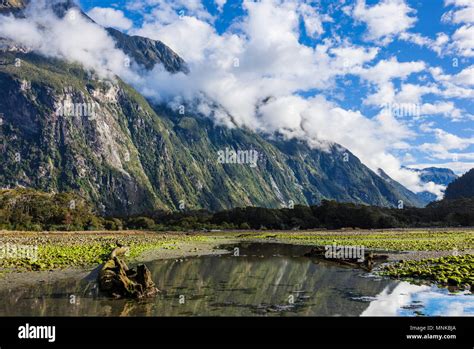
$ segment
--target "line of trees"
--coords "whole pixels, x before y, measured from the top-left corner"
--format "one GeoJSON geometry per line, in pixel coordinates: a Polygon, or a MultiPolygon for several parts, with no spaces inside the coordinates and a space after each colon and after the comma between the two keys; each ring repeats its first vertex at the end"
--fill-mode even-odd
{"type": "Polygon", "coordinates": [[[145,215],[126,217],[101,217],[95,214],[92,208],[86,201],[75,194],[67,193],[51,194],[28,189],[0,190],[0,229],[41,231],[46,230],[115,230],[130,229],[163,231],[170,230],[180,231],[203,230],[251,229],[255,230],[328,229],[351,228],[373,229],[419,227],[445,227],[474,226],[474,198],[464,198],[435,202],[424,208],[407,207],[402,209],[388,208],[330,201],[324,201],[318,206],[297,206],[293,208],[273,209],[254,207],[237,208],[215,213],[204,210],[180,212],[157,211],[145,215]]]}
{"type": "Polygon", "coordinates": [[[175,213],[156,213],[150,217],[160,228],[177,230],[188,229],[248,229],[265,230],[269,229],[280,230],[303,229],[331,229],[350,228],[373,229],[417,227],[451,227],[474,226],[474,198],[464,198],[453,200],[446,200],[433,203],[424,208],[415,208],[409,207],[401,209],[362,205],[350,203],[341,203],[333,201],[323,201],[319,206],[302,206],[298,205],[291,209],[273,209],[254,207],[237,208],[215,213],[204,211],[199,211],[175,213]]]}

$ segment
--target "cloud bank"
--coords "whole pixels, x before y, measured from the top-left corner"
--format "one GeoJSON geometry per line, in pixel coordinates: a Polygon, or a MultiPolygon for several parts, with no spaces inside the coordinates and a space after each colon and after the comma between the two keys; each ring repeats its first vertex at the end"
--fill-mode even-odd
{"type": "Polygon", "coordinates": [[[12,16],[0,16],[0,32],[2,37],[10,39],[27,47],[47,57],[53,57],[82,64],[87,69],[92,69],[102,76],[112,78],[117,75],[127,79],[133,79],[133,73],[126,66],[127,56],[120,50],[116,49],[114,40],[110,37],[104,29],[82,16],[77,9],[70,9],[63,18],[58,18],[50,6],[56,2],[37,0],[31,2],[26,11],[26,18],[16,18],[12,16]]]}

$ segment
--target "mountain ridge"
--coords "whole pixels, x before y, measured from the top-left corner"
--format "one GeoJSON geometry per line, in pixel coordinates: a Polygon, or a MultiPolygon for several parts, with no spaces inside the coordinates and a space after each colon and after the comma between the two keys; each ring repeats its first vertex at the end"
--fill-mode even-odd
{"type": "Polygon", "coordinates": [[[395,207],[400,199],[415,207],[419,204],[404,197],[347,151],[350,161],[344,162],[340,145],[328,153],[311,149],[303,143],[297,142],[268,141],[256,134],[244,129],[231,129],[214,125],[212,120],[191,115],[183,116],[164,108],[153,107],[132,88],[120,80],[116,84],[94,80],[79,66],[44,58],[32,53],[25,54],[8,52],[0,55],[11,63],[0,67],[0,113],[4,113],[3,138],[6,145],[0,178],[0,187],[13,187],[17,185],[55,191],[77,191],[108,213],[136,213],[156,208],[168,209],[191,208],[206,208],[217,210],[239,206],[251,206],[278,207],[291,201],[301,204],[310,204],[333,198],[343,201],[358,202],[395,207]],[[244,166],[217,163],[217,152],[227,147],[246,150],[253,148],[265,155],[257,169],[244,166]],[[79,103],[101,103],[100,111],[93,120],[84,115],[55,116],[55,104],[68,100],[79,103]],[[16,57],[22,57],[22,69],[16,69],[13,63],[16,57]],[[31,87],[25,91],[21,89],[23,80],[29,80],[31,87]],[[17,154],[21,157],[22,162],[14,162],[17,154]],[[292,156],[281,150],[296,151],[292,156]],[[307,163],[300,161],[302,156],[307,156],[307,163]]]}
{"type": "MultiPolygon", "coordinates": [[[[335,144],[324,150],[311,148],[304,142],[262,135],[243,128],[228,128],[214,124],[212,120],[190,110],[182,115],[162,105],[152,105],[133,88],[118,78],[116,82],[99,80],[80,66],[22,51],[11,51],[7,49],[0,52],[0,59],[7,63],[0,66],[0,112],[2,116],[2,172],[0,176],[0,187],[24,186],[49,191],[76,191],[90,201],[104,214],[134,214],[156,209],[176,210],[205,208],[215,211],[240,206],[280,207],[295,204],[316,204],[326,199],[393,207],[397,207],[401,199],[406,206],[421,206],[422,202],[413,193],[388,177],[383,178],[369,169],[348,150],[335,144]],[[247,165],[218,163],[217,153],[227,148],[239,151],[257,151],[261,156],[255,169],[247,165]],[[58,107],[67,102],[81,107],[98,105],[95,115],[84,113],[69,115],[57,115],[58,107]],[[21,69],[15,66],[16,57],[22,60],[21,69]]],[[[136,36],[132,37],[111,29],[107,29],[125,51],[140,63],[149,60],[144,66],[149,69],[160,63],[171,73],[186,72],[186,63],[163,43],[136,36]]]]}

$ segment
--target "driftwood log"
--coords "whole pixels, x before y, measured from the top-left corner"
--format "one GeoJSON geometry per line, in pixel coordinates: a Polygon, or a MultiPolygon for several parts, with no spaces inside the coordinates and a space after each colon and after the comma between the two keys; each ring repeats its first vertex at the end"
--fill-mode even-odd
{"type": "Polygon", "coordinates": [[[364,255],[364,260],[360,261],[356,258],[326,258],[326,249],[322,247],[313,247],[310,251],[304,254],[305,257],[324,259],[335,263],[363,269],[371,272],[376,262],[380,263],[384,262],[388,259],[388,255],[378,255],[371,252],[366,252],[364,255]]]}
{"type": "Polygon", "coordinates": [[[136,269],[129,269],[125,262],[120,258],[128,252],[128,247],[119,246],[112,251],[108,259],[102,267],[99,273],[99,290],[111,296],[117,298],[133,298],[137,299],[155,296],[159,291],[155,286],[148,268],[144,265],[138,265],[136,269]]]}

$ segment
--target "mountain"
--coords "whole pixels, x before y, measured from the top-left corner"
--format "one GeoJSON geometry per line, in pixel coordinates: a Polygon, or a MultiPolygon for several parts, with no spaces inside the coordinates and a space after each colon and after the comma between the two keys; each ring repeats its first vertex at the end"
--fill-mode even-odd
{"type": "MultiPolygon", "coordinates": [[[[161,41],[154,40],[138,36],[130,36],[119,31],[113,28],[105,28],[110,36],[115,40],[117,47],[130,57],[137,63],[148,70],[153,69],[157,64],[161,64],[167,71],[174,73],[182,72],[187,74],[189,70],[184,60],[180,57],[161,41]]],[[[50,5],[54,13],[61,18],[65,16],[69,10],[74,9],[85,19],[95,23],[73,0],[57,0],[50,5]]],[[[30,0],[0,0],[0,14],[6,14],[10,13],[16,16],[20,17],[24,16],[23,11],[30,0]]],[[[0,38],[0,49],[7,44],[7,40],[0,38]]]]}
{"type": "Polygon", "coordinates": [[[114,83],[92,79],[81,67],[31,53],[3,52],[0,57],[6,64],[0,66],[0,111],[3,115],[2,137],[3,147],[0,180],[0,187],[22,186],[57,192],[76,191],[107,213],[114,214],[137,213],[155,208],[176,209],[183,204],[188,208],[207,208],[213,210],[250,205],[269,207],[278,207],[291,201],[301,204],[315,204],[324,199],[331,199],[385,206],[396,206],[401,199],[408,205],[420,205],[418,201],[402,192],[395,182],[387,182],[370,170],[348,151],[336,145],[326,150],[312,149],[304,143],[275,138],[269,139],[245,129],[219,127],[209,119],[192,114],[180,115],[164,107],[152,106],[132,88],[120,80],[114,83]],[[237,150],[255,150],[260,154],[257,168],[247,165],[218,163],[217,154],[227,148],[237,150]],[[81,106],[100,105],[94,115],[57,115],[56,110],[65,100],[81,106]],[[14,62],[19,56],[22,60],[21,70],[15,67],[14,62]],[[26,89],[21,87],[25,81],[29,82],[26,89]]]}
{"type": "MultiPolygon", "coordinates": [[[[446,186],[459,177],[451,170],[446,168],[429,167],[421,169],[409,168],[405,168],[419,174],[421,179],[422,183],[427,183],[432,182],[436,184],[446,186]]],[[[425,204],[425,205],[437,199],[436,195],[427,191],[423,191],[418,193],[417,194],[420,200],[422,200],[425,204]]]]}
{"type": "Polygon", "coordinates": [[[157,64],[161,64],[170,72],[175,73],[179,72],[188,73],[189,70],[184,60],[175,53],[167,46],[161,42],[138,36],[130,36],[112,28],[106,28],[109,34],[117,43],[117,47],[132,58],[139,64],[146,68],[147,70],[151,70],[157,64]]]}
{"type": "MultiPolygon", "coordinates": [[[[27,50],[11,50],[5,46],[0,52],[0,93],[1,141],[0,188],[29,187],[51,192],[73,191],[93,203],[100,213],[114,215],[136,214],[155,209],[200,209],[220,210],[240,206],[280,207],[295,204],[316,204],[325,199],[394,207],[402,200],[405,206],[419,206],[423,203],[411,192],[387,176],[379,176],[364,165],[348,150],[335,144],[323,149],[312,148],[299,140],[287,140],[277,135],[265,136],[244,128],[229,128],[218,125],[188,108],[184,116],[161,105],[152,105],[130,86],[118,78],[114,81],[99,80],[80,66],[55,59],[43,57],[27,50]],[[233,150],[248,158],[251,154],[259,156],[257,162],[237,163],[233,150]],[[21,69],[15,66],[15,58],[21,58],[21,69]],[[230,154],[224,161],[220,160],[221,154],[230,154]]],[[[186,63],[163,43],[135,36],[131,37],[114,30],[108,29],[121,48],[147,69],[161,63],[170,72],[187,72],[186,63]]]]}
{"type": "Polygon", "coordinates": [[[469,171],[448,185],[445,192],[445,199],[447,200],[467,198],[474,198],[474,168],[469,171]]]}
{"type": "Polygon", "coordinates": [[[429,168],[417,169],[411,169],[416,172],[420,173],[420,178],[424,183],[433,182],[436,184],[444,185],[446,186],[459,177],[450,169],[446,168],[427,167],[429,168]]]}
{"type": "Polygon", "coordinates": [[[417,194],[413,193],[402,185],[387,175],[381,168],[377,171],[381,178],[393,187],[398,194],[399,192],[401,202],[399,204],[405,205],[409,205],[412,203],[416,203],[416,206],[423,206],[424,203],[421,201],[417,194]]]}
{"type": "MultiPolygon", "coordinates": [[[[12,14],[16,16],[23,16],[23,11],[25,8],[32,0],[0,0],[0,14],[12,14]]],[[[61,17],[71,8],[75,8],[80,9],[73,0],[52,0],[50,4],[49,4],[53,10],[57,15],[61,17]]],[[[81,11],[82,15],[84,13],[81,11]]]]}

